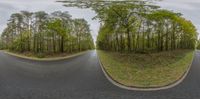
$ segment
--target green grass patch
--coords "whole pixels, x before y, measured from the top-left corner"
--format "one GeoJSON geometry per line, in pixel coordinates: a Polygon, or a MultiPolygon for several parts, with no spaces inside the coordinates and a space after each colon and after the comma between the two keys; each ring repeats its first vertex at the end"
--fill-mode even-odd
{"type": "Polygon", "coordinates": [[[7,50],[7,52],[11,52],[11,53],[23,56],[37,58],[42,58],[40,59],[45,58],[49,58],[62,57],[68,56],[79,53],[81,52],[66,53],[39,53],[27,52],[29,51],[25,52],[19,52],[7,50]]]}
{"type": "Polygon", "coordinates": [[[164,52],[159,53],[147,54],[133,54],[135,53],[129,54],[123,54],[115,52],[98,51],[98,54],[103,65],[106,70],[113,79],[123,84],[128,86],[147,87],[153,87],[164,86],[169,84],[179,79],[185,72],[188,68],[188,67],[191,63],[193,58],[194,52],[193,50],[178,50],[174,51],[164,52]]]}
{"type": "Polygon", "coordinates": [[[37,53],[27,52],[19,53],[21,52],[16,52],[5,50],[4,51],[4,52],[10,55],[12,55],[17,57],[26,58],[24,59],[39,60],[45,60],[43,61],[48,60],[46,61],[50,60],[48,61],[55,60],[66,59],[72,57],[80,55],[88,51],[77,52],[71,53],[37,53]]]}

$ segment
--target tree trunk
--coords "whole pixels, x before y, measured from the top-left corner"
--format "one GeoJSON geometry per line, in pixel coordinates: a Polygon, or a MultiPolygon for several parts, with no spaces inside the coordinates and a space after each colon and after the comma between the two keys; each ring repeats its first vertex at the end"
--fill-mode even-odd
{"type": "Polygon", "coordinates": [[[61,51],[63,54],[64,50],[64,37],[62,35],[61,40],[61,51]]]}
{"type": "Polygon", "coordinates": [[[131,44],[130,31],[128,27],[127,29],[127,34],[128,38],[127,36],[127,42],[128,52],[131,52],[131,44]]]}

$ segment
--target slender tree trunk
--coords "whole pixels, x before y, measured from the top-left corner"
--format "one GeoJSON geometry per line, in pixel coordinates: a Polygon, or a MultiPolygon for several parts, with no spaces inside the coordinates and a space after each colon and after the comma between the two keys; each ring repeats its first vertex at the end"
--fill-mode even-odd
{"type": "Polygon", "coordinates": [[[121,33],[120,38],[121,45],[120,50],[122,53],[124,49],[123,37],[121,33]]]}
{"type": "Polygon", "coordinates": [[[142,49],[144,53],[145,47],[145,35],[144,24],[143,26],[142,35],[143,33],[142,42],[142,49]]]}
{"type": "Polygon", "coordinates": [[[166,39],[166,43],[165,46],[167,52],[168,50],[168,35],[169,37],[168,30],[168,26],[167,24],[166,31],[166,37],[165,41],[166,39]]]}
{"type": "Polygon", "coordinates": [[[62,35],[61,40],[61,51],[63,54],[64,50],[64,37],[62,35]]]}
{"type": "Polygon", "coordinates": [[[128,52],[131,52],[131,44],[130,31],[128,27],[127,29],[127,34],[128,38],[127,36],[127,42],[128,52]]]}
{"type": "Polygon", "coordinates": [[[55,53],[56,52],[55,39],[55,34],[53,32],[53,52],[55,53]]]}
{"type": "Polygon", "coordinates": [[[161,40],[160,28],[159,26],[158,32],[158,36],[157,47],[158,52],[159,52],[161,48],[161,43],[160,45],[161,41],[160,38],[161,40]]]}
{"type": "Polygon", "coordinates": [[[148,26],[146,27],[148,27],[147,34],[147,48],[150,48],[150,36],[151,32],[150,27],[148,22],[148,26]]]}
{"type": "Polygon", "coordinates": [[[116,47],[117,45],[116,49],[117,53],[119,50],[119,44],[120,46],[119,42],[118,33],[116,33],[116,40],[117,44],[116,47]]]}

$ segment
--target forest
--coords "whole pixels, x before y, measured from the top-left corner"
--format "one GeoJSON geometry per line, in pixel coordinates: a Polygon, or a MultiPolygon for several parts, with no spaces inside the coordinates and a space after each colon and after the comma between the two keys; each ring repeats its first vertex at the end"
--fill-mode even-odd
{"type": "Polygon", "coordinates": [[[72,16],[67,12],[56,11],[50,14],[47,13],[43,11],[34,12],[22,11],[20,13],[16,13],[12,14],[7,24],[7,26],[4,30],[1,36],[1,45],[2,49],[8,49],[12,51],[20,52],[20,53],[24,52],[43,53],[47,54],[52,53],[70,53],[79,52],[87,50],[94,49],[94,44],[93,39],[90,32],[89,26],[86,20],[82,19],[72,19],[72,16]]]}
{"type": "MultiPolygon", "coordinates": [[[[100,28],[96,43],[97,49],[110,51],[121,52],[129,52],[144,53],[159,52],[180,49],[195,49],[197,41],[197,31],[195,27],[191,21],[187,20],[179,13],[163,9],[155,5],[151,5],[147,2],[143,1],[131,1],[127,2],[123,1],[83,1],[72,2],[70,1],[58,1],[66,4],[63,6],[69,7],[90,8],[96,12],[97,16],[94,17],[94,19],[98,19],[100,23],[100,28]]],[[[88,23],[83,19],[72,19],[68,12],[64,12],[58,11],[48,14],[42,11],[36,12],[21,11],[21,13],[16,13],[12,14],[6,28],[1,36],[1,45],[3,45],[3,48],[15,51],[22,52],[30,51],[36,53],[60,53],[66,52],[68,53],[81,51],[94,48],[94,44],[90,31],[88,23]]]]}
{"type": "Polygon", "coordinates": [[[101,20],[101,26],[97,40],[98,49],[119,52],[127,52],[146,53],[166,51],[170,50],[183,49],[195,49],[197,38],[197,32],[195,26],[188,20],[182,17],[180,13],[173,13],[175,12],[157,8],[159,7],[149,6],[145,4],[127,4],[119,3],[117,4],[112,4],[106,7],[100,12],[99,16],[101,20]]]}
{"type": "Polygon", "coordinates": [[[196,29],[192,22],[184,18],[181,13],[176,13],[172,11],[163,9],[156,5],[150,2],[146,1],[129,0],[121,1],[117,1],[91,0],[81,1],[77,0],[77,1],[66,0],[58,2],[64,2],[66,7],[73,7],[75,6],[81,8],[90,8],[96,12],[97,16],[94,17],[94,19],[98,19],[101,25],[97,39],[96,43],[97,49],[118,52],[129,52],[144,53],[159,52],[166,51],[170,51],[178,49],[195,49],[197,41],[197,36],[198,34],[196,29]]]}

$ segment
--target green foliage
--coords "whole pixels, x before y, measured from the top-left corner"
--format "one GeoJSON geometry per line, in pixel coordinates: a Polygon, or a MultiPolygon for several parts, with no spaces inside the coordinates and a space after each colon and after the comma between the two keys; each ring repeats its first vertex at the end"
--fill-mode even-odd
{"type": "Polygon", "coordinates": [[[194,49],[196,45],[197,34],[195,26],[189,21],[180,16],[181,14],[166,10],[154,8],[154,7],[146,5],[142,3],[133,3],[129,4],[117,3],[113,3],[98,11],[97,19],[98,17],[101,21],[101,26],[97,40],[97,45],[99,49],[106,50],[121,52],[128,52],[145,53],[165,51],[179,49],[194,49]]]}
{"type": "Polygon", "coordinates": [[[88,23],[83,19],[74,19],[76,20],[71,19],[71,15],[68,14],[68,12],[63,12],[57,11],[50,14],[48,14],[42,11],[36,12],[34,13],[26,11],[21,11],[21,13],[18,13],[12,14],[7,26],[1,36],[1,42],[0,44],[4,46],[1,48],[8,49],[13,51],[22,52],[32,52],[36,53],[37,56],[42,58],[43,57],[48,53],[69,53],[78,52],[86,50],[93,49],[94,47],[93,39],[91,35],[88,23]]]}
{"type": "Polygon", "coordinates": [[[189,21],[183,18],[180,13],[174,13],[174,12],[162,9],[157,9],[161,7],[155,5],[151,5],[150,1],[132,0],[113,1],[103,0],[83,0],[85,1],[77,0],[64,0],[65,6],[70,7],[91,8],[98,14],[94,19],[99,19],[101,23],[101,26],[97,40],[97,48],[104,50],[108,50],[120,52],[130,52],[145,53],[165,51],[179,49],[194,49],[196,45],[197,33],[195,28],[193,24],[189,21]]]}

